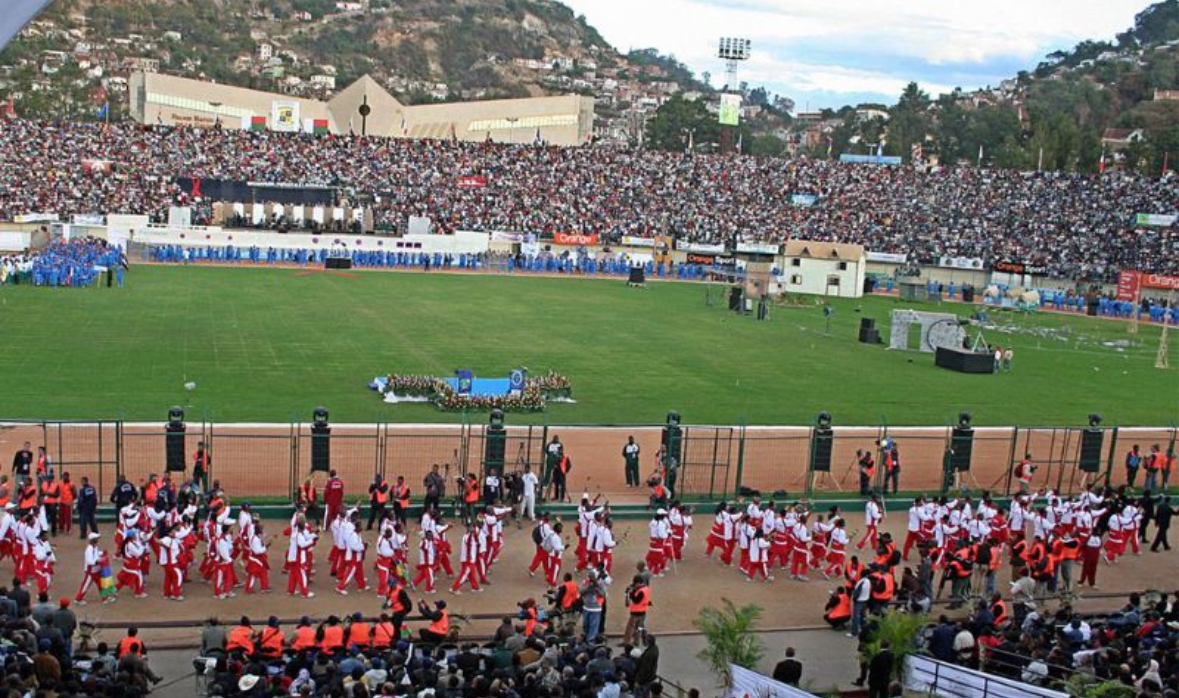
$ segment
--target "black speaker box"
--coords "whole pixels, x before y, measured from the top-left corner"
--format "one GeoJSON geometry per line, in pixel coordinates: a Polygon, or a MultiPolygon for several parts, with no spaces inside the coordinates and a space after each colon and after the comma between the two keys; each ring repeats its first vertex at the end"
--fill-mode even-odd
{"type": "Polygon", "coordinates": [[[819,472],[830,472],[833,441],[833,430],[828,427],[816,427],[813,432],[811,450],[811,470],[819,472]]]}
{"type": "Polygon", "coordinates": [[[186,428],[184,424],[169,424],[166,428],[166,435],[165,439],[166,453],[165,467],[167,471],[184,471],[186,462],[185,435],[186,428]]]}
{"type": "Polygon", "coordinates": [[[1089,473],[1096,473],[1100,471],[1104,432],[1099,429],[1087,429],[1082,432],[1082,437],[1078,467],[1081,471],[1089,473]]]}
{"type": "Polygon", "coordinates": [[[953,468],[959,472],[966,472],[970,470],[971,464],[974,429],[969,427],[955,427],[952,434],[951,445],[952,452],[951,463],[953,468]]]}

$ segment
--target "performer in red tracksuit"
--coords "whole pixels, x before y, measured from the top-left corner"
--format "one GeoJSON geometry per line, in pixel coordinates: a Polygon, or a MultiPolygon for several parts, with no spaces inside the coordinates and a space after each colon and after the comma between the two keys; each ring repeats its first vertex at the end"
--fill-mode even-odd
{"type": "Polygon", "coordinates": [[[268,557],[268,550],[269,544],[263,540],[263,524],[259,521],[254,524],[250,537],[246,542],[245,556],[247,580],[245,586],[245,593],[250,594],[254,593],[256,587],[259,592],[268,594],[271,590],[269,579],[270,563],[268,557]]]}
{"type": "Polygon", "coordinates": [[[464,582],[468,582],[472,590],[476,592],[482,591],[479,584],[480,571],[479,567],[480,555],[480,532],[473,522],[467,525],[467,529],[460,542],[460,572],[453,582],[450,591],[456,594],[461,594],[461,588],[464,582]]]}
{"type": "Polygon", "coordinates": [[[343,481],[338,477],[335,470],[329,471],[329,479],[324,488],[325,515],[324,520],[324,527],[326,528],[330,522],[334,521],[339,513],[343,512],[344,491],[345,489],[343,481]]]}

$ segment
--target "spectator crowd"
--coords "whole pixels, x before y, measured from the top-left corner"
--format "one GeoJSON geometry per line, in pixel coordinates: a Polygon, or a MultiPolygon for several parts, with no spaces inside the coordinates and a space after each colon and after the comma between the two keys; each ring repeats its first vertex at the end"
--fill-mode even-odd
{"type": "Polygon", "coordinates": [[[196,223],[212,212],[208,202],[187,202],[175,179],[182,177],[336,186],[348,197],[372,201],[377,228],[403,232],[410,216],[429,216],[442,233],[457,230],[596,234],[606,242],[667,232],[691,242],[778,241],[791,238],[864,244],[872,252],[903,254],[922,264],[952,256],[1021,263],[1059,277],[1110,281],[1121,268],[1168,274],[1179,273],[1175,249],[1179,226],[1135,227],[1136,213],[1179,213],[1179,189],[1172,180],[1121,174],[1028,173],[960,167],[924,168],[842,164],[828,161],[689,154],[605,148],[569,148],[344,136],[316,137],[296,134],[13,120],[0,127],[0,218],[29,213],[139,213],[163,221],[171,204],[196,203],[196,223]],[[460,176],[486,177],[486,186],[459,186],[460,176]],[[818,196],[812,206],[791,203],[797,193],[818,196]],[[93,160],[113,161],[111,168],[85,167],[93,160]]]}

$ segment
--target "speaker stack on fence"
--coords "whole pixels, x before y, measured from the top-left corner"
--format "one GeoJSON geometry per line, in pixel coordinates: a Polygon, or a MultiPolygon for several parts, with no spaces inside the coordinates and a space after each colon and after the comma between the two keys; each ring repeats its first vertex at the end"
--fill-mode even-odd
{"type": "Polygon", "coordinates": [[[171,408],[168,413],[168,421],[165,428],[165,444],[166,452],[165,467],[167,471],[184,471],[186,460],[185,438],[186,426],[184,422],[184,412],[181,407],[177,406],[171,408]]]}
{"type": "Polygon", "coordinates": [[[962,294],[963,302],[968,303],[973,303],[975,298],[975,290],[973,286],[968,284],[962,287],[962,294]]]}
{"type": "Polygon", "coordinates": [[[501,474],[505,462],[506,446],[506,430],[504,424],[504,412],[499,409],[493,409],[490,414],[489,423],[486,433],[484,452],[484,469],[495,467],[501,474]]]}
{"type": "Polygon", "coordinates": [[[859,342],[869,344],[876,344],[880,343],[879,331],[875,327],[875,322],[873,318],[861,318],[859,334],[859,342]]]}
{"type": "Polygon", "coordinates": [[[1098,414],[1091,414],[1088,419],[1089,427],[1082,432],[1078,468],[1082,471],[1088,473],[1096,473],[1100,471],[1104,436],[1104,431],[1098,427],[1102,421],[1102,416],[1098,414]]]}
{"type": "Polygon", "coordinates": [[[682,464],[682,451],[683,431],[680,425],[681,417],[679,413],[673,410],[668,413],[666,420],[666,426],[662,429],[661,441],[664,451],[664,456],[667,463],[682,464]]]}
{"type": "Polygon", "coordinates": [[[313,422],[311,428],[311,466],[312,472],[320,471],[326,472],[330,471],[330,439],[331,429],[328,421],[329,413],[325,407],[316,407],[313,413],[313,422]]]}
{"type": "Polygon", "coordinates": [[[972,418],[968,412],[961,412],[959,416],[958,425],[953,428],[951,439],[951,467],[958,472],[966,472],[970,470],[971,465],[974,430],[970,425],[972,418]]]}
{"type": "Polygon", "coordinates": [[[830,472],[833,446],[833,430],[831,426],[832,418],[830,413],[824,411],[818,415],[811,442],[811,449],[810,470],[817,472],[830,472]]]}

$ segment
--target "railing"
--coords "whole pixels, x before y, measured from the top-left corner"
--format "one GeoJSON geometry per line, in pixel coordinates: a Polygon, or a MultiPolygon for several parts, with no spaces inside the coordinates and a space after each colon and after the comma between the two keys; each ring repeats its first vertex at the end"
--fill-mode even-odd
{"type": "MultiPolygon", "coordinates": [[[[1018,491],[1019,484],[1012,476],[1013,465],[1029,453],[1035,470],[1031,488],[1073,495],[1089,484],[1118,486],[1126,482],[1122,454],[1136,443],[1147,453],[1156,443],[1163,452],[1175,449],[1179,430],[1172,426],[1100,429],[1100,449],[1087,451],[1087,464],[1082,465],[1082,427],[981,427],[973,431],[968,471],[948,468],[950,448],[960,447],[950,427],[837,427],[832,431],[828,468],[823,470],[814,428],[793,426],[684,425],[673,483],[676,496],[700,500],[718,500],[758,492],[768,498],[860,498],[859,454],[872,453],[877,465],[867,489],[893,494],[880,444],[887,440],[896,444],[900,454],[899,486],[901,493],[987,490],[998,497],[1018,491]]],[[[402,475],[416,498],[422,497],[422,478],[436,465],[453,494],[455,478],[495,467],[502,473],[529,467],[542,478],[548,465],[545,447],[557,435],[574,465],[568,479],[568,490],[575,499],[581,492],[645,496],[646,489],[626,486],[621,449],[631,435],[641,447],[640,478],[644,484],[654,471],[663,433],[660,425],[508,425],[502,463],[488,461],[487,425],[470,423],[417,425],[379,422],[367,424],[333,424],[329,441],[330,468],[337,470],[353,492],[365,493],[375,474],[390,480],[402,475]]],[[[25,441],[46,446],[58,470],[69,471],[75,483],[85,476],[105,494],[120,474],[136,484],[165,470],[167,437],[163,424],[108,421],[0,420],[0,451],[13,452],[25,441]]],[[[187,469],[200,442],[212,458],[209,478],[218,480],[230,492],[260,498],[290,498],[313,468],[311,426],[303,423],[247,424],[189,422],[185,433],[177,438],[187,469]]]]}
{"type": "Polygon", "coordinates": [[[1067,694],[1014,680],[998,677],[921,655],[906,656],[904,685],[907,690],[950,698],[1068,698],[1067,694]]]}

